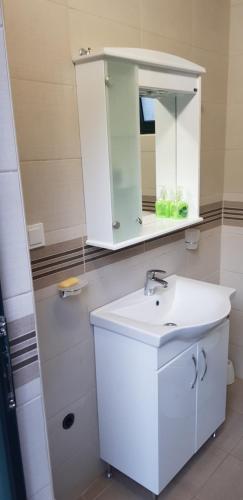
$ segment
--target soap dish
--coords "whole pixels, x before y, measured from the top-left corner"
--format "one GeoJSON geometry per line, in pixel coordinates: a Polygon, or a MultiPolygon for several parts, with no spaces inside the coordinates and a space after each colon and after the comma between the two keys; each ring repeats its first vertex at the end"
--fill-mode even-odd
{"type": "Polygon", "coordinates": [[[73,296],[78,295],[81,293],[83,288],[88,284],[87,280],[82,281],[82,282],[77,278],[70,278],[58,284],[58,289],[59,295],[61,298],[65,298],[73,296]]]}

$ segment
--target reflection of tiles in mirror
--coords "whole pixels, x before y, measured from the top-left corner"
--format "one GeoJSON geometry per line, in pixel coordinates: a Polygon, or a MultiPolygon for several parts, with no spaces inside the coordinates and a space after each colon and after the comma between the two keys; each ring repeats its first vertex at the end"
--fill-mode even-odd
{"type": "Polygon", "coordinates": [[[155,212],[155,207],[156,197],[151,195],[142,195],[142,210],[148,212],[155,212]]]}
{"type": "MultiPolygon", "coordinates": [[[[70,274],[79,275],[97,268],[102,267],[144,252],[180,239],[184,238],[184,229],[169,234],[154,238],[143,243],[138,244],[115,251],[94,247],[86,244],[85,239],[79,238],[51,245],[41,248],[31,250],[31,259],[32,273],[35,289],[41,289],[56,283],[70,276],[70,274]]],[[[202,230],[206,230],[221,225],[222,221],[222,202],[215,202],[201,207],[200,214],[204,220],[196,226],[202,230]]]]}

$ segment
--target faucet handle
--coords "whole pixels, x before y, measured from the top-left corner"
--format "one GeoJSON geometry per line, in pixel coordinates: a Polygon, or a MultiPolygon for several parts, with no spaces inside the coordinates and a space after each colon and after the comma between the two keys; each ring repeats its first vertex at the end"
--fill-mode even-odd
{"type": "Polygon", "coordinates": [[[146,274],[147,274],[148,277],[150,275],[155,276],[156,273],[166,274],[166,271],[158,269],[150,269],[152,270],[148,270],[146,274]]]}

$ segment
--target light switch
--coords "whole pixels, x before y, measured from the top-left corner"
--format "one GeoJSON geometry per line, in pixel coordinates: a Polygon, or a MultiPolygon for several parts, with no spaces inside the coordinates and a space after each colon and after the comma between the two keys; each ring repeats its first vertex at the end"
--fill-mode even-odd
{"type": "Polygon", "coordinates": [[[44,226],[43,223],[35,223],[37,224],[29,225],[27,227],[28,234],[29,248],[31,249],[40,247],[45,246],[44,226]]]}

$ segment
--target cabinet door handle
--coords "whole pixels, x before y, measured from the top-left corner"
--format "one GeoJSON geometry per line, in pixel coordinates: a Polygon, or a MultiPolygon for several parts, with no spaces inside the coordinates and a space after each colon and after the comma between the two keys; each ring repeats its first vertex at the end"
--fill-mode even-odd
{"type": "Polygon", "coordinates": [[[195,355],[192,355],[192,359],[195,369],[195,377],[192,383],[191,388],[192,389],[196,388],[195,387],[198,375],[197,362],[195,355]]]}
{"type": "Polygon", "coordinates": [[[201,381],[203,381],[207,372],[207,362],[206,353],[204,349],[202,349],[202,352],[201,350],[204,360],[204,365],[205,363],[204,371],[201,377],[201,381]]]}

